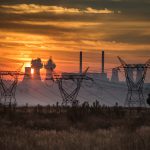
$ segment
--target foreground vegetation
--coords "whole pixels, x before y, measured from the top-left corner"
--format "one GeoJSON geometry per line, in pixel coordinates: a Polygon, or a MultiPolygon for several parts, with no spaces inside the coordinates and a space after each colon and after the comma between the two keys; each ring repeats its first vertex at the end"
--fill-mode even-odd
{"type": "Polygon", "coordinates": [[[93,132],[88,132],[72,129],[71,129],[67,131],[60,131],[56,132],[56,130],[49,130],[51,131],[45,130],[37,130],[25,129],[21,127],[15,127],[11,128],[1,128],[0,131],[0,141],[1,149],[4,150],[81,150],[92,150],[90,149],[99,150],[149,150],[150,144],[150,128],[148,127],[143,127],[137,130],[138,134],[136,132],[134,133],[129,133],[121,129],[117,128],[112,128],[108,130],[100,129],[93,132]]]}
{"type": "Polygon", "coordinates": [[[140,109],[132,109],[132,110],[116,107],[109,108],[103,107],[93,107],[89,108],[73,107],[72,108],[52,107],[48,109],[45,107],[41,108],[40,106],[32,108],[19,108],[15,110],[4,109],[0,109],[0,149],[5,150],[81,150],[120,150],[149,150],[150,144],[150,113],[148,109],[138,110],[140,109]]]}

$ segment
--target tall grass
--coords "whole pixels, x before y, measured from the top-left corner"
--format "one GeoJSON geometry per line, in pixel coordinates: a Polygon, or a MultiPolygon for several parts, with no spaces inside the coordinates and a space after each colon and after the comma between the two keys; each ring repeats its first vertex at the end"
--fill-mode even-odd
{"type": "Polygon", "coordinates": [[[112,128],[109,130],[100,129],[93,132],[82,131],[80,130],[71,129],[67,131],[60,131],[56,132],[55,130],[49,130],[51,131],[46,130],[42,131],[33,130],[29,129],[25,129],[20,127],[14,127],[10,128],[0,128],[0,146],[1,150],[149,150],[150,144],[150,127],[145,127],[138,129],[138,134],[137,136],[136,132],[132,133],[126,132],[119,128],[112,128]]]}
{"type": "Polygon", "coordinates": [[[150,112],[146,110],[139,112],[135,110],[125,110],[121,108],[98,108],[94,109],[92,108],[88,109],[74,108],[61,108],[61,111],[56,110],[48,112],[43,110],[41,111],[30,111],[31,107],[26,111],[19,110],[13,111],[0,111],[0,150],[149,150],[150,146],[150,118],[149,116],[150,112]]]}

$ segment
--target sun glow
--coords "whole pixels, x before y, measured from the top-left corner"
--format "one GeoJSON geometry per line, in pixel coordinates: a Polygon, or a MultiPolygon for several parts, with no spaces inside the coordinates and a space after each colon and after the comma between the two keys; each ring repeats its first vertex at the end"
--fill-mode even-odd
{"type": "Polygon", "coordinates": [[[27,63],[26,62],[25,67],[31,67],[30,63],[27,63]]]}
{"type": "MultiPolygon", "coordinates": [[[[29,62],[25,64],[25,67],[31,67],[31,64],[29,62]]],[[[31,69],[31,75],[35,74],[34,73],[34,69],[32,67],[31,69]]]]}
{"type": "Polygon", "coordinates": [[[31,68],[31,73],[33,76],[34,72],[34,69],[31,68]]]}

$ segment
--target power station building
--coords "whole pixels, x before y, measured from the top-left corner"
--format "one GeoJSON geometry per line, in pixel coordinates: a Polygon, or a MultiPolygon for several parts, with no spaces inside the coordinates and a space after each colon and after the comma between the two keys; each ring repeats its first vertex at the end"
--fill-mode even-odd
{"type": "Polygon", "coordinates": [[[44,67],[46,70],[46,78],[44,79],[52,78],[53,76],[53,72],[56,67],[56,65],[53,61],[51,57],[46,63],[44,66],[44,67]]]}
{"type": "MultiPolygon", "coordinates": [[[[105,54],[104,49],[101,54],[101,70],[99,74],[99,72],[95,73],[91,72],[93,73],[88,73],[88,75],[89,75],[95,79],[98,80],[105,81],[109,81],[109,79],[106,72],[105,71],[105,54]]],[[[110,81],[116,83],[120,82],[119,81],[119,74],[117,69],[115,68],[113,68],[112,71],[112,75],[110,81]]],[[[80,58],[79,65],[79,73],[82,73],[83,67],[83,56],[82,51],[80,51],[80,55],[79,60],[80,58]]]]}
{"type": "Polygon", "coordinates": [[[112,70],[111,82],[118,83],[119,82],[119,78],[118,69],[114,68],[112,70]]]}
{"type": "Polygon", "coordinates": [[[31,64],[31,68],[35,69],[34,70],[34,73],[32,78],[37,80],[41,80],[40,72],[40,68],[41,70],[43,68],[43,64],[40,58],[36,58],[38,59],[32,59],[31,64]]]}
{"type": "MultiPolygon", "coordinates": [[[[44,67],[44,68],[46,71],[46,73],[45,80],[53,77],[53,72],[56,67],[56,65],[52,59],[52,57],[50,57],[48,61],[44,64],[42,62],[40,58],[34,59],[31,60],[31,67],[25,67],[25,73],[24,80],[26,79],[41,80],[40,70],[44,67]],[[31,69],[34,69],[34,73],[32,75],[31,73],[31,69]]],[[[107,75],[107,72],[105,72],[105,54],[104,49],[101,54],[101,63],[100,72],[92,73],[94,72],[86,73],[95,79],[98,80],[105,81],[109,81],[109,79],[107,75]]],[[[111,82],[118,83],[119,81],[119,74],[117,69],[115,68],[112,69],[112,74],[110,80],[111,82]]],[[[80,51],[79,56],[79,74],[82,74],[83,72],[83,55],[82,51],[80,51]]],[[[142,72],[138,71],[137,72],[137,79],[136,79],[137,81],[139,77],[140,79],[141,74],[140,73],[142,72]]],[[[130,75],[132,79],[133,77],[133,70],[130,70],[130,75]]],[[[66,73],[61,73],[64,74],[66,73]]]]}
{"type": "Polygon", "coordinates": [[[23,80],[31,79],[31,67],[25,67],[25,74],[23,80]]]}

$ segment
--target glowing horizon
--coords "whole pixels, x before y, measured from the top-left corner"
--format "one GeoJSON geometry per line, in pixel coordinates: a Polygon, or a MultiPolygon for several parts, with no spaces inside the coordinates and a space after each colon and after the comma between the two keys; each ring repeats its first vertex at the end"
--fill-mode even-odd
{"type": "Polygon", "coordinates": [[[101,61],[101,50],[104,49],[106,54],[106,69],[116,67],[120,64],[116,57],[119,55],[128,62],[133,63],[144,63],[150,56],[150,45],[149,41],[150,37],[150,3],[146,0],[142,1],[138,0],[136,1],[122,0],[118,1],[110,0],[107,1],[103,0],[72,1],[58,0],[54,1],[50,0],[46,1],[41,0],[37,1],[33,0],[29,1],[24,0],[21,2],[17,0],[12,1],[11,0],[0,2],[0,60],[1,68],[16,68],[19,66],[11,67],[16,63],[21,63],[29,64],[31,60],[40,57],[44,64],[51,55],[57,66],[57,70],[68,72],[73,71],[77,72],[79,69],[79,51],[83,50],[84,68],[90,66],[91,70],[100,71],[101,61]],[[126,4],[126,8],[122,7],[126,4]]]}

